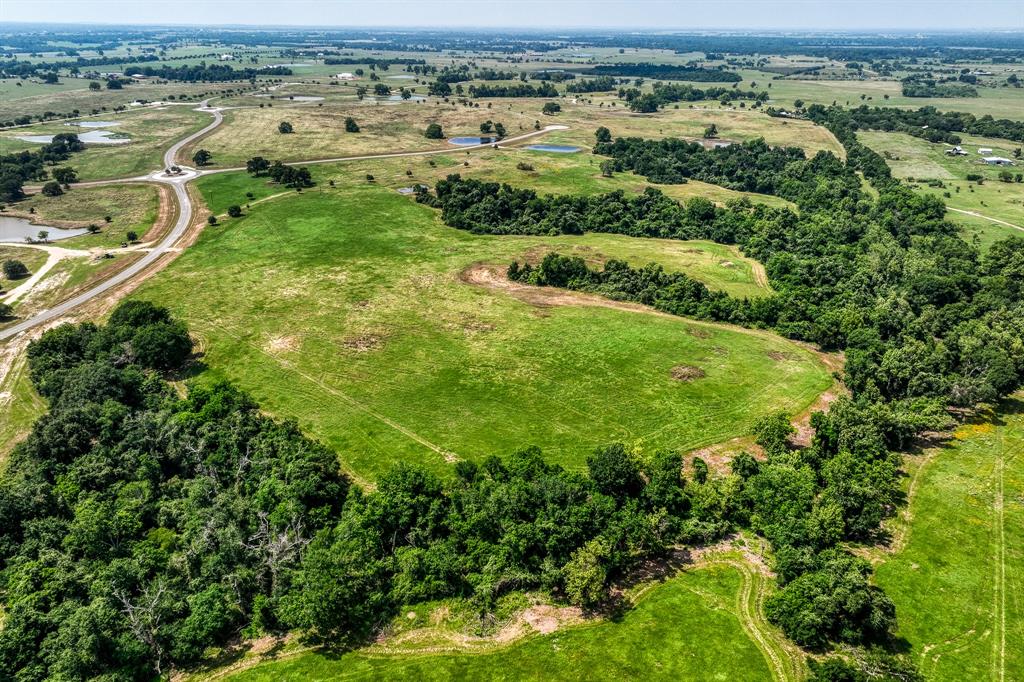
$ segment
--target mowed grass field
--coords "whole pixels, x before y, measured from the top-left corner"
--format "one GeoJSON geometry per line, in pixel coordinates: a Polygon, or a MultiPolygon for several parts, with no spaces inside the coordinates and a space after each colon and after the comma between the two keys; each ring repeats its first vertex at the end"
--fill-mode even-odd
{"type": "MultiPolygon", "coordinates": [[[[758,417],[775,409],[801,410],[832,382],[828,373],[811,353],[773,335],[640,312],[580,305],[549,306],[520,301],[507,293],[462,282],[459,274],[479,261],[504,266],[541,248],[578,249],[590,256],[627,256],[636,263],[659,259],[671,266],[673,257],[659,242],[604,235],[569,238],[480,237],[444,226],[434,211],[388,189],[364,184],[295,194],[254,206],[244,218],[206,229],[199,242],[141,288],[137,296],[168,305],[185,319],[202,344],[207,378],[227,377],[253,393],[262,406],[280,417],[296,417],[304,430],[338,450],[347,469],[367,481],[397,461],[416,461],[444,474],[457,459],[477,460],[535,443],[551,461],[578,468],[593,448],[613,440],[644,448],[694,448],[747,432],[758,417]],[[688,384],[672,379],[671,369],[681,363],[702,368],[707,376],[688,384]]],[[[232,179],[216,175],[199,182],[205,196],[215,195],[232,179]]],[[[692,260],[703,247],[678,255],[692,260]]]]}
{"type": "Polygon", "coordinates": [[[380,653],[371,648],[337,655],[316,651],[299,652],[228,676],[238,682],[357,679],[476,680],[512,680],[588,679],[601,680],[645,679],[654,680],[736,680],[765,681],[773,678],[768,660],[748,635],[750,600],[763,578],[728,564],[718,564],[684,572],[646,591],[618,621],[598,620],[590,624],[572,625],[549,634],[537,634],[505,646],[460,653],[458,649],[439,652],[380,653]]]}
{"type": "MultiPolygon", "coordinates": [[[[112,121],[120,124],[106,129],[114,133],[127,135],[132,141],[127,144],[87,144],[85,151],[76,153],[62,165],[75,168],[81,181],[140,176],[161,168],[163,154],[172,143],[212,122],[211,114],[193,110],[196,104],[183,105],[170,105],[159,108],[142,108],[117,114],[108,112],[83,120],[112,121]]],[[[84,133],[91,129],[59,122],[54,122],[0,132],[0,154],[29,149],[38,149],[41,145],[16,139],[20,136],[51,135],[62,133],[84,133]]]]}
{"type": "Polygon", "coordinates": [[[950,444],[933,453],[912,478],[908,528],[898,528],[895,534],[903,549],[877,567],[876,580],[897,605],[899,632],[912,646],[911,652],[928,680],[1024,680],[1024,539],[1024,400],[1020,397],[1005,402],[990,419],[961,427],[950,444]]]}

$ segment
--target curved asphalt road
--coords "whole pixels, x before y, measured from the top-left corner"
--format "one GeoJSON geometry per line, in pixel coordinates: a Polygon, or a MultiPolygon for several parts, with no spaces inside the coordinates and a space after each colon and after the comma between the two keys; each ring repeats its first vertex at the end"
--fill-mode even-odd
{"type": "MultiPolygon", "coordinates": [[[[61,316],[112,288],[130,279],[148,267],[164,255],[185,232],[191,223],[193,211],[185,186],[189,177],[160,179],[155,175],[149,179],[171,185],[176,195],[179,211],[178,217],[173,227],[164,238],[139,260],[88,290],[7,328],[0,331],[0,342],[13,337],[31,328],[61,316]]],[[[223,118],[219,111],[212,111],[215,119],[210,125],[174,144],[166,153],[164,157],[165,168],[171,166],[178,151],[185,145],[207,133],[219,125],[223,118]]]]}
{"type": "MultiPolygon", "coordinates": [[[[58,318],[140,273],[168,252],[187,230],[192,221],[193,207],[185,186],[193,178],[209,174],[245,170],[241,167],[202,171],[189,170],[181,176],[167,177],[162,175],[162,170],[145,177],[78,183],[81,187],[130,182],[154,182],[170,185],[174,190],[179,210],[178,218],[173,227],[164,238],[139,260],[88,290],[7,328],[0,331],[0,341],[7,340],[43,323],[58,318]]],[[[303,162],[292,162],[285,165],[306,165],[336,162],[445,154],[462,151],[490,148],[494,143],[484,144],[445,149],[386,153],[312,160],[303,162]]],[[[222,123],[223,117],[219,109],[209,109],[208,100],[201,103],[200,108],[213,114],[214,120],[211,124],[172,145],[164,155],[164,168],[175,165],[175,158],[182,148],[211,131],[222,123]]],[[[549,125],[542,129],[502,140],[504,144],[514,143],[555,130],[568,129],[565,125],[549,125]]]]}

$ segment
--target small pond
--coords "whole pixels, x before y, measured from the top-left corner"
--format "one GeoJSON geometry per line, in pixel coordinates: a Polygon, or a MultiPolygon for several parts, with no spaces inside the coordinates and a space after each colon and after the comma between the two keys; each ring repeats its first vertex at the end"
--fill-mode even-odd
{"type": "Polygon", "coordinates": [[[65,123],[68,126],[75,126],[85,128],[107,128],[121,125],[121,122],[113,121],[80,121],[76,122],[65,123]]]}
{"type": "Polygon", "coordinates": [[[467,136],[463,137],[454,137],[447,140],[451,144],[459,146],[471,146],[491,143],[496,141],[495,138],[487,137],[478,137],[467,136]]]}
{"type": "Polygon", "coordinates": [[[385,78],[392,79],[396,79],[407,80],[416,78],[416,76],[409,74],[400,74],[396,75],[390,75],[385,78]]]}
{"type": "Polygon", "coordinates": [[[7,216],[0,216],[0,242],[15,243],[24,243],[28,237],[33,240],[37,239],[40,231],[48,231],[48,241],[55,241],[77,236],[88,232],[86,228],[67,229],[35,224],[26,219],[7,216]]]}
{"type": "Polygon", "coordinates": [[[543,144],[535,144],[524,147],[529,150],[559,153],[574,153],[580,151],[579,147],[567,145],[543,144]]]}
{"type": "MultiPolygon", "coordinates": [[[[409,99],[409,101],[424,101],[428,98],[422,95],[412,94],[409,99]]],[[[394,94],[386,98],[390,101],[396,102],[399,101],[403,101],[401,94],[394,94]]]]}
{"type": "MultiPolygon", "coordinates": [[[[78,134],[79,140],[85,143],[100,144],[126,144],[132,141],[127,137],[110,138],[115,132],[107,130],[91,130],[84,133],[78,134]]],[[[19,136],[15,138],[27,142],[43,144],[48,144],[53,141],[54,135],[28,135],[26,136],[19,136]]]]}

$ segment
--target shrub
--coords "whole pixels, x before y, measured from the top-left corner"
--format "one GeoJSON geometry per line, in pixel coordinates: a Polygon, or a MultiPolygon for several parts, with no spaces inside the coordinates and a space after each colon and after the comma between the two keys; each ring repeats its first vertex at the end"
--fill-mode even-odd
{"type": "Polygon", "coordinates": [[[4,260],[2,267],[4,275],[7,279],[13,280],[25,278],[30,274],[26,266],[21,261],[13,259],[4,260]]]}
{"type": "Polygon", "coordinates": [[[62,195],[64,193],[59,183],[55,181],[51,181],[44,184],[41,191],[45,196],[54,197],[62,195]]]}

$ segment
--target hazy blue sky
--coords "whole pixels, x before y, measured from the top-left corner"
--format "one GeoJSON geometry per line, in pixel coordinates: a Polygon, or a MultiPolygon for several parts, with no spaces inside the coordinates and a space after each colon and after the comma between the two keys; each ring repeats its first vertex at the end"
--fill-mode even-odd
{"type": "Polygon", "coordinates": [[[531,27],[541,28],[572,27],[830,29],[974,29],[981,28],[1024,29],[1024,0],[546,0],[0,0],[0,21],[54,21],[108,23],[242,24],[344,26],[531,27]]]}

